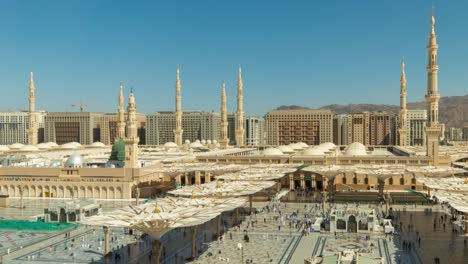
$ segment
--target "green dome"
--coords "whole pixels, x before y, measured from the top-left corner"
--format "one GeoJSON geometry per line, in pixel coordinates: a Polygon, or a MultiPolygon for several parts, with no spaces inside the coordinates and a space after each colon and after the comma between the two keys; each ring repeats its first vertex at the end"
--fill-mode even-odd
{"type": "Polygon", "coordinates": [[[125,159],[125,143],[123,139],[119,139],[121,140],[116,141],[112,147],[111,153],[110,160],[115,161],[124,161],[125,159]]]}

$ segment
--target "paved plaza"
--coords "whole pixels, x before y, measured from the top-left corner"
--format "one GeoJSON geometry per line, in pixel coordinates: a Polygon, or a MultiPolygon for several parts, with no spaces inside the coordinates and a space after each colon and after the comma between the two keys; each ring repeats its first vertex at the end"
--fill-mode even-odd
{"type": "MultiPolygon", "coordinates": [[[[354,250],[367,257],[381,257],[388,263],[434,263],[434,258],[438,257],[445,263],[463,263],[468,257],[468,246],[464,242],[465,237],[460,233],[452,231],[454,227],[449,220],[449,215],[445,221],[446,210],[440,206],[409,206],[399,205],[391,207],[397,213],[396,228],[397,234],[390,236],[378,233],[366,234],[335,234],[328,232],[303,232],[301,221],[322,214],[320,203],[282,203],[266,210],[266,206],[271,204],[264,202],[254,202],[253,206],[258,212],[251,217],[241,213],[242,221],[239,226],[235,225],[235,214],[231,212],[224,213],[221,227],[222,239],[213,241],[216,237],[217,231],[215,219],[195,228],[180,228],[171,231],[162,237],[163,247],[161,257],[162,263],[188,263],[192,253],[192,233],[195,229],[195,259],[190,263],[239,263],[243,258],[244,264],[248,259],[252,263],[302,263],[305,258],[312,256],[330,256],[346,249],[354,250]],[[404,244],[409,242],[413,243],[410,251],[404,244]],[[240,242],[242,249],[238,247],[240,242]]],[[[3,263],[105,263],[103,256],[103,232],[101,228],[82,226],[71,231],[70,238],[64,235],[71,230],[49,231],[0,231],[0,254],[6,254],[8,248],[18,250],[14,257],[3,263]]],[[[123,228],[111,228],[111,247],[112,255],[108,263],[152,263],[151,242],[148,237],[139,233],[127,234],[123,228]]],[[[12,219],[30,219],[41,212],[50,200],[31,199],[24,202],[26,209],[17,208],[20,199],[12,199],[13,208],[0,208],[1,217],[12,219]]],[[[126,206],[130,201],[103,201],[103,210],[108,211],[126,206]]],[[[383,207],[376,207],[378,211],[383,207]]]]}

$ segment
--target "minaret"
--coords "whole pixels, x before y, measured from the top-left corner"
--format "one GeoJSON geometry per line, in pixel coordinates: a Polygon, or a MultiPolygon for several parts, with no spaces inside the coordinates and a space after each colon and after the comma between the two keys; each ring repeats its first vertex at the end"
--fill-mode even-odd
{"type": "Polygon", "coordinates": [[[225,83],[223,79],[222,85],[221,106],[221,123],[220,136],[219,141],[221,148],[227,148],[229,143],[228,135],[228,131],[227,110],[227,100],[226,96],[225,83]]]}
{"type": "Polygon", "coordinates": [[[28,144],[31,145],[37,145],[38,143],[38,130],[37,117],[35,109],[35,87],[33,77],[33,72],[30,72],[29,91],[29,115],[28,113],[29,119],[28,140],[28,144]]]}
{"type": "Polygon", "coordinates": [[[117,132],[117,133],[116,137],[114,141],[118,141],[120,139],[124,139],[125,137],[125,115],[124,104],[123,85],[121,80],[120,83],[120,90],[118,102],[119,103],[118,112],[117,132]]]}
{"type": "Polygon", "coordinates": [[[127,122],[126,133],[127,135],[125,139],[125,168],[138,168],[138,147],[139,139],[137,130],[136,109],[135,100],[133,92],[133,88],[132,87],[130,94],[127,109],[127,122]]]}
{"type": "Polygon", "coordinates": [[[427,93],[425,97],[426,103],[428,120],[426,128],[426,142],[427,156],[433,157],[433,162],[436,167],[438,162],[439,144],[440,126],[438,120],[438,109],[440,96],[438,93],[438,76],[437,53],[438,46],[437,44],[435,30],[434,26],[435,24],[434,11],[432,11],[432,15],[430,21],[431,25],[431,29],[427,48],[428,52],[427,79],[427,93]]]}
{"type": "Polygon", "coordinates": [[[242,70],[240,64],[238,70],[237,92],[237,109],[236,118],[237,118],[235,134],[236,136],[236,145],[239,146],[243,146],[245,142],[244,137],[244,122],[243,101],[243,89],[242,74],[242,70]]]}
{"type": "Polygon", "coordinates": [[[181,98],[181,90],[180,71],[179,66],[177,67],[176,76],[176,82],[175,89],[176,87],[175,106],[175,114],[176,126],[174,130],[173,129],[174,137],[174,143],[175,143],[179,146],[181,146],[183,142],[182,141],[182,136],[183,132],[182,125],[182,119],[181,98]]]}
{"type": "Polygon", "coordinates": [[[399,119],[400,117],[399,124],[399,145],[402,146],[406,146],[407,144],[407,118],[406,97],[406,87],[405,66],[404,61],[402,61],[401,67],[400,92],[400,108],[399,119]]]}

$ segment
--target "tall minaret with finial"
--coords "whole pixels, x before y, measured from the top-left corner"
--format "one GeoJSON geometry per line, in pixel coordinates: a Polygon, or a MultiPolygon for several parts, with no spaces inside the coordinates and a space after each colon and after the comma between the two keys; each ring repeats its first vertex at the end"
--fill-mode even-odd
{"type": "Polygon", "coordinates": [[[223,79],[222,85],[221,104],[221,126],[219,142],[221,147],[223,148],[227,148],[229,143],[228,132],[227,110],[227,100],[226,96],[225,83],[223,79]]]}
{"type": "Polygon", "coordinates": [[[402,146],[406,146],[407,144],[407,118],[406,97],[406,83],[405,68],[405,64],[402,60],[401,67],[400,92],[400,104],[399,121],[400,119],[399,128],[399,145],[402,146]]]}
{"type": "Polygon", "coordinates": [[[138,146],[139,140],[137,128],[136,111],[136,107],[135,100],[133,92],[133,88],[131,88],[127,109],[127,122],[125,144],[125,168],[135,168],[139,167],[138,164],[138,146]]]}
{"type": "Polygon", "coordinates": [[[236,136],[236,145],[241,146],[243,146],[245,142],[244,137],[244,122],[243,101],[243,89],[242,74],[242,70],[240,65],[239,64],[238,70],[237,91],[237,109],[236,118],[237,118],[235,134],[236,136]]]}
{"type": "Polygon", "coordinates": [[[176,126],[174,130],[173,129],[174,137],[174,143],[175,143],[179,146],[181,146],[183,142],[182,141],[182,136],[183,132],[182,125],[182,119],[181,98],[181,88],[180,73],[180,69],[178,65],[176,73],[176,82],[175,89],[176,87],[175,106],[175,116],[176,126]]]}
{"type": "Polygon", "coordinates": [[[29,114],[28,112],[29,119],[28,140],[28,144],[33,145],[39,144],[38,143],[38,130],[37,117],[35,109],[35,87],[33,77],[33,72],[30,72],[29,91],[29,114]]]}
{"type": "Polygon", "coordinates": [[[124,139],[125,137],[125,115],[124,104],[123,85],[121,80],[120,83],[120,90],[118,102],[119,103],[118,112],[117,132],[117,134],[115,140],[116,141],[118,141],[120,139],[124,139]]]}
{"type": "Polygon", "coordinates": [[[427,48],[428,52],[427,79],[427,93],[425,97],[427,110],[428,120],[426,128],[426,142],[427,156],[433,157],[433,162],[436,166],[438,162],[439,144],[439,138],[441,129],[438,120],[438,111],[440,95],[438,93],[438,76],[437,53],[438,48],[434,25],[435,25],[434,10],[432,8],[432,15],[430,20],[431,26],[429,40],[427,48]]]}

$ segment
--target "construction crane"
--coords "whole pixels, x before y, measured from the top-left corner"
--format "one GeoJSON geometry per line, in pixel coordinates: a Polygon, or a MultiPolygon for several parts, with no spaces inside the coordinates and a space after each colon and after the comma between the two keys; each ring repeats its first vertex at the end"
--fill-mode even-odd
{"type": "Polygon", "coordinates": [[[81,99],[79,104],[71,104],[71,107],[79,107],[81,113],[82,111],[83,113],[84,107],[87,107],[92,105],[84,104],[81,99]]]}

